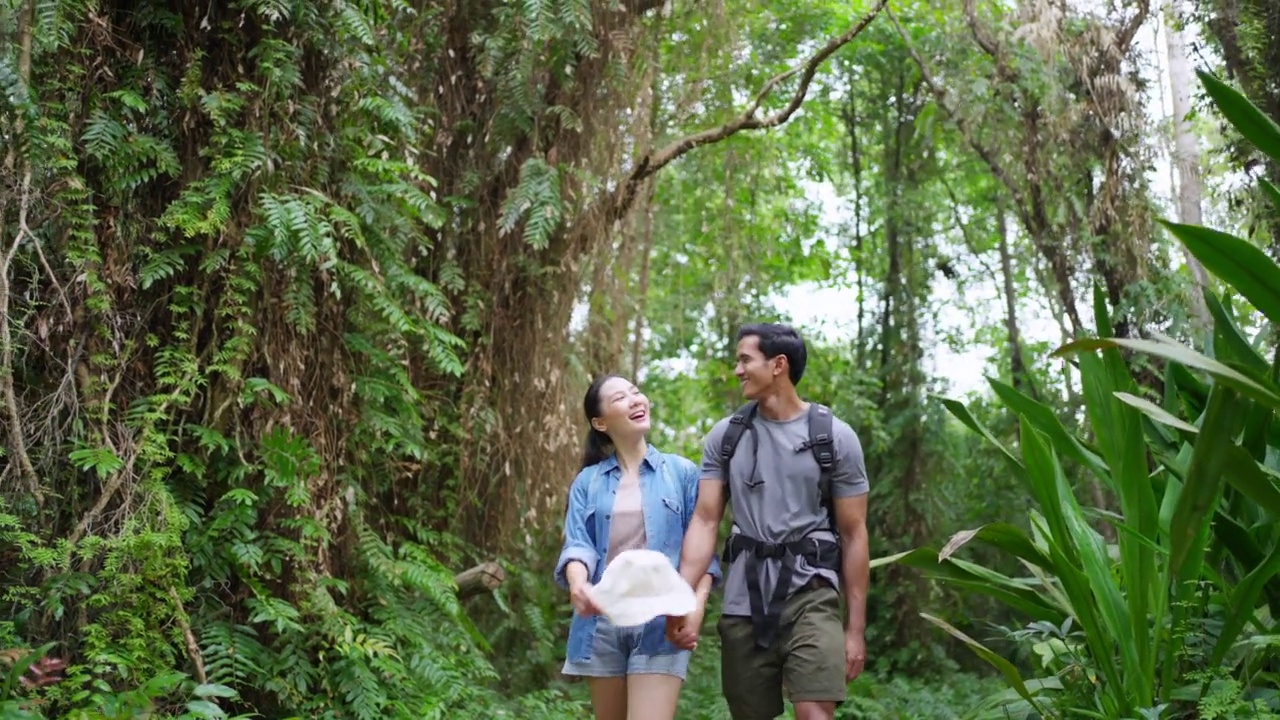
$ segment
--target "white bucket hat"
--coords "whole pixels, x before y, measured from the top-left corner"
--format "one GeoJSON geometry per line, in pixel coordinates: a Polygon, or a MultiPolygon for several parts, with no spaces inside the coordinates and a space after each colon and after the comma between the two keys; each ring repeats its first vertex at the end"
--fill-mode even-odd
{"type": "Polygon", "coordinates": [[[592,588],[592,598],[612,624],[619,627],[630,627],[642,625],[659,616],[684,616],[696,610],[696,598],[693,590],[663,553],[646,549],[637,549],[620,552],[606,568],[599,583],[592,588]]]}

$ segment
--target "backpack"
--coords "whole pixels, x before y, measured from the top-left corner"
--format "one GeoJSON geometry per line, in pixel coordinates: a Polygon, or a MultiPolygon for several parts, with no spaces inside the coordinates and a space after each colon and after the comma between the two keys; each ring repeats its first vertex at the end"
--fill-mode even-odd
{"type": "MultiPolygon", "coordinates": [[[[808,412],[809,426],[809,438],[796,451],[811,450],[820,470],[819,484],[821,504],[827,513],[830,530],[835,534],[837,527],[833,504],[831,498],[831,474],[835,465],[833,434],[833,416],[829,408],[818,403],[810,402],[808,412]]],[[[726,505],[729,501],[731,492],[729,465],[744,432],[750,431],[757,442],[753,422],[758,409],[758,402],[751,401],[737,409],[731,417],[721,441],[720,456],[720,468],[724,480],[726,505]]]]}

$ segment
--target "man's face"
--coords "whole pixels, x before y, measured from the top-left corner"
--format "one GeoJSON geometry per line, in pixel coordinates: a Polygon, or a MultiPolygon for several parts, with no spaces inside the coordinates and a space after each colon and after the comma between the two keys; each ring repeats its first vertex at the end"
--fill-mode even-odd
{"type": "Polygon", "coordinates": [[[737,363],[734,372],[741,385],[744,397],[749,400],[756,400],[768,395],[779,375],[786,372],[785,363],[785,356],[780,355],[771,359],[766,359],[759,347],[759,338],[755,336],[746,336],[737,343],[737,363]]]}

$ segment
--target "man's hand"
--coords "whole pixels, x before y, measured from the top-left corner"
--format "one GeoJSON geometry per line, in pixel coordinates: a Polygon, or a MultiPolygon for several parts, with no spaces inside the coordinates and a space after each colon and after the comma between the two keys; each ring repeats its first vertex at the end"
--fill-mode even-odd
{"type": "Polygon", "coordinates": [[[570,598],[572,606],[579,615],[585,617],[597,615],[601,615],[602,611],[591,596],[592,583],[584,580],[573,584],[570,588],[570,598]]]}
{"type": "Polygon", "coordinates": [[[846,682],[851,681],[857,678],[863,670],[865,661],[865,640],[862,632],[846,630],[845,635],[846,675],[846,682]]]}
{"type": "Polygon", "coordinates": [[[700,602],[698,607],[692,612],[685,616],[666,616],[666,636],[669,642],[683,650],[692,650],[696,649],[702,623],[704,618],[705,607],[700,602]]]}

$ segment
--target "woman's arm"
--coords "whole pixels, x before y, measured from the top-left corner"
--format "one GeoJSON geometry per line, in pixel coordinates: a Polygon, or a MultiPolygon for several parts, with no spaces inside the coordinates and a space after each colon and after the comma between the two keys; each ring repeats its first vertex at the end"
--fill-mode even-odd
{"type": "Polygon", "coordinates": [[[588,498],[588,481],[590,468],[580,473],[570,488],[569,499],[564,525],[565,539],[554,573],[555,582],[563,588],[570,588],[591,577],[599,560],[598,555],[587,533],[586,522],[588,498]]]}

